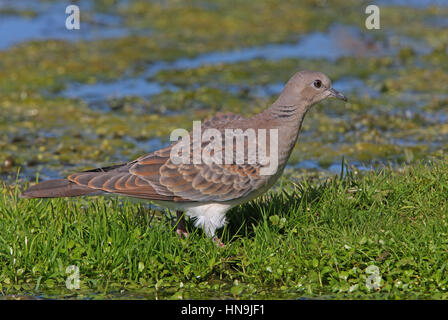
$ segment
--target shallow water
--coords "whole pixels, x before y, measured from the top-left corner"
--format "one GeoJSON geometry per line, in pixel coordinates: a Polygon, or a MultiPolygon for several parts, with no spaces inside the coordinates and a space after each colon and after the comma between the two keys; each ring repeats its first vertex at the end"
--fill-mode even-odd
{"type": "MultiPolygon", "coordinates": [[[[119,97],[137,95],[148,96],[157,94],[167,89],[174,91],[176,87],[171,84],[161,84],[147,78],[154,77],[158,73],[165,70],[197,69],[205,65],[209,66],[225,64],[231,64],[258,59],[263,59],[274,61],[290,58],[301,59],[323,59],[331,61],[335,61],[341,57],[362,55],[366,56],[375,55],[384,55],[388,53],[378,42],[371,50],[366,47],[373,45],[365,43],[357,29],[349,26],[336,26],[327,33],[318,32],[303,36],[296,44],[268,44],[264,46],[245,48],[230,51],[206,53],[193,58],[181,58],[171,62],[156,62],[150,66],[143,76],[131,79],[121,79],[111,83],[81,84],[75,84],[63,92],[63,96],[88,99],[95,98],[104,98],[108,96],[119,97]],[[350,37],[350,43],[343,40],[350,37]]],[[[276,94],[280,92],[279,87],[283,84],[274,84],[268,90],[276,94]]]]}
{"type": "Polygon", "coordinates": [[[162,84],[155,82],[148,81],[142,77],[143,78],[123,79],[112,82],[103,82],[87,85],[73,84],[67,89],[61,93],[62,96],[72,98],[80,98],[88,102],[105,100],[108,98],[120,98],[128,96],[140,96],[149,97],[153,95],[161,93],[165,90],[176,91],[177,89],[174,85],[166,84],[162,84]]]}
{"type": "Polygon", "coordinates": [[[438,7],[448,6],[448,4],[446,0],[380,0],[375,2],[381,5],[394,6],[392,5],[401,6],[408,6],[420,8],[435,6],[435,7],[440,6],[438,7]]]}
{"type": "MultiPolygon", "coordinates": [[[[123,27],[119,17],[109,14],[92,12],[82,23],[82,29],[76,30],[67,30],[65,26],[65,20],[68,16],[65,12],[67,4],[63,2],[16,1],[6,1],[4,0],[0,2],[0,9],[12,9],[33,10],[37,15],[33,17],[29,17],[11,14],[1,16],[0,23],[0,50],[4,50],[12,46],[26,41],[37,40],[42,41],[48,39],[58,39],[68,41],[93,40],[98,39],[122,37],[134,33],[130,30],[123,27]]],[[[81,11],[91,10],[92,5],[91,1],[84,0],[77,3],[81,11]]]]}
{"type": "MultiPolygon", "coordinates": [[[[215,52],[204,54],[194,58],[182,58],[162,69],[188,69],[197,68],[205,65],[226,64],[252,60],[260,58],[274,61],[289,58],[318,59],[325,59],[333,61],[346,56],[386,54],[388,53],[378,47],[371,47],[372,50],[367,50],[368,43],[365,43],[358,29],[354,27],[336,25],[330,29],[329,33],[316,32],[302,36],[296,44],[269,44],[257,47],[245,48],[224,52],[215,52]],[[349,38],[350,44],[343,39],[349,38]],[[357,44],[351,46],[350,43],[357,44]]],[[[156,67],[150,69],[148,73],[151,75],[161,70],[161,68],[156,67]]]]}
{"type": "MultiPolygon", "coordinates": [[[[104,81],[95,81],[91,83],[67,82],[63,90],[50,94],[49,98],[60,97],[81,100],[93,111],[103,115],[108,113],[115,117],[122,118],[128,115],[112,105],[111,100],[137,96],[149,105],[164,92],[169,97],[178,94],[192,95],[202,87],[198,84],[179,85],[159,79],[162,72],[187,72],[223,66],[242,65],[262,60],[268,63],[281,63],[286,60],[305,61],[321,61],[337,65],[341,59],[350,58],[359,59],[389,57],[396,60],[404,47],[418,57],[430,54],[433,48],[428,45],[426,40],[400,34],[389,28],[381,34],[368,32],[357,26],[336,22],[326,31],[317,31],[294,35],[297,40],[287,43],[270,43],[249,47],[219,51],[214,50],[193,56],[168,59],[151,60],[138,74],[125,72],[121,78],[104,81]]],[[[0,9],[31,10],[36,16],[30,17],[10,13],[1,15],[0,26],[0,50],[8,50],[11,46],[33,40],[61,39],[73,42],[84,40],[92,43],[100,39],[120,39],[136,33],[150,38],[154,33],[147,28],[132,29],[126,26],[117,8],[128,5],[124,1],[113,10],[96,10],[93,0],[85,0],[77,3],[88,18],[82,24],[82,30],[68,32],[61,21],[66,18],[64,2],[4,1],[0,2],[0,9]]],[[[418,117],[428,125],[436,124],[443,125],[447,122],[446,110],[421,110],[433,101],[434,95],[408,90],[393,96],[394,101],[406,105],[391,108],[388,103],[366,111],[374,116],[384,113],[391,116],[411,120],[418,117]]],[[[372,74],[362,79],[351,74],[334,79],[334,87],[356,101],[363,98],[367,101],[382,100],[384,88],[375,84],[384,80],[384,75],[372,74]]],[[[281,81],[275,80],[263,84],[225,83],[218,81],[205,85],[237,99],[271,99],[280,93],[286,80],[283,76],[281,81]]],[[[291,162],[291,167],[340,172],[340,159],[324,159],[323,166],[320,158],[312,155],[308,158],[299,157],[291,162]]],[[[125,135],[121,139],[132,146],[132,154],[150,152],[165,144],[159,135],[143,139],[125,135]]],[[[343,133],[335,133],[327,145],[336,149],[347,137],[359,135],[359,129],[368,130],[370,125],[363,123],[355,123],[353,130],[343,133]]],[[[55,177],[61,172],[55,167],[47,168],[44,162],[23,170],[21,176],[26,177],[40,171],[42,178],[55,177]]],[[[300,140],[307,144],[322,138],[316,131],[320,128],[306,128],[300,140]]],[[[386,137],[387,141],[407,147],[421,145],[414,138],[386,137]]],[[[189,110],[183,107],[160,114],[167,117],[159,121],[170,121],[170,116],[188,115],[189,110]]],[[[327,117],[350,121],[350,117],[336,109],[324,112],[327,117]]],[[[407,5],[421,7],[446,4],[442,1],[410,1],[407,5]]],[[[51,129],[38,137],[56,139],[64,132],[51,129]]],[[[431,148],[438,149],[445,143],[447,139],[436,139],[424,143],[431,148]]],[[[109,154],[109,158],[121,161],[128,160],[128,152],[123,157],[121,147],[115,154],[109,154]]],[[[427,25],[443,26],[444,17],[424,20],[427,25]]],[[[351,159],[360,170],[369,170],[370,164],[351,159]]],[[[144,114],[151,111],[131,105],[131,112],[144,114]]],[[[405,5],[399,1],[388,1],[387,5],[405,5]]],[[[396,158],[394,154],[387,159],[382,156],[378,160],[390,160],[396,158]]],[[[442,101],[447,98],[439,93],[436,98],[442,101]]],[[[97,140],[100,144],[102,137],[92,136],[92,140],[97,140]]],[[[162,98],[162,109],[166,104],[162,98]]],[[[227,107],[224,103],[220,109],[227,107]]]]}

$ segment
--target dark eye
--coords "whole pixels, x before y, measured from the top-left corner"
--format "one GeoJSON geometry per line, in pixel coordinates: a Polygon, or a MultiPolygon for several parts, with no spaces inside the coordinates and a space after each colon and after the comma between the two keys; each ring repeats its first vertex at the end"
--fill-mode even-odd
{"type": "Polygon", "coordinates": [[[319,80],[315,80],[313,83],[314,87],[319,88],[321,88],[322,84],[323,83],[319,80]]]}

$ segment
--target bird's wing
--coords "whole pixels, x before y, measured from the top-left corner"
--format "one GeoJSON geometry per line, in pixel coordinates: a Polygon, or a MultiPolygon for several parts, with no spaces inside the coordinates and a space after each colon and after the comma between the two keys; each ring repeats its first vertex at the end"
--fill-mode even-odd
{"type": "MultiPolygon", "coordinates": [[[[264,180],[259,172],[259,165],[252,165],[247,163],[247,156],[243,164],[224,164],[220,165],[213,163],[207,164],[203,161],[199,164],[175,164],[170,158],[172,148],[176,143],[168,147],[154,152],[127,164],[106,168],[92,170],[71,175],[67,179],[80,185],[112,193],[147,199],[182,202],[205,201],[227,201],[245,196],[258,187],[264,180]]],[[[224,134],[224,128],[237,121],[245,121],[242,116],[227,113],[219,114],[203,123],[202,129],[214,128],[224,134]]],[[[234,154],[236,152],[234,143],[234,154]]],[[[192,151],[192,141],[190,147],[192,151]]]]}

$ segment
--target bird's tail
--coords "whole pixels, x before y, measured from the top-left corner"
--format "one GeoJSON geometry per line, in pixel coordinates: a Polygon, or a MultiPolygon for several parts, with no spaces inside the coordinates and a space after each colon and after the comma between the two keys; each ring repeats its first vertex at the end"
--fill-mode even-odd
{"type": "Polygon", "coordinates": [[[87,195],[93,195],[99,191],[85,186],[81,186],[75,183],[65,179],[56,179],[39,183],[29,188],[21,194],[21,198],[46,198],[69,197],[73,197],[87,195]]]}

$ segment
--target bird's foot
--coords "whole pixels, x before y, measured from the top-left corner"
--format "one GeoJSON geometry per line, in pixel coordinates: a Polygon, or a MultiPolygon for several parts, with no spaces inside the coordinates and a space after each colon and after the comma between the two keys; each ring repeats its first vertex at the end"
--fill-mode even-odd
{"type": "Polygon", "coordinates": [[[176,212],[177,216],[177,227],[176,232],[180,238],[187,238],[189,234],[188,233],[186,229],[186,225],[184,217],[184,214],[180,211],[178,211],[176,212]]]}
{"type": "Polygon", "coordinates": [[[181,228],[177,228],[176,230],[176,234],[177,233],[179,237],[183,238],[187,238],[189,235],[189,234],[185,229],[181,228]]]}
{"type": "Polygon", "coordinates": [[[224,243],[216,236],[213,237],[213,242],[215,242],[218,247],[224,247],[224,243]]]}

